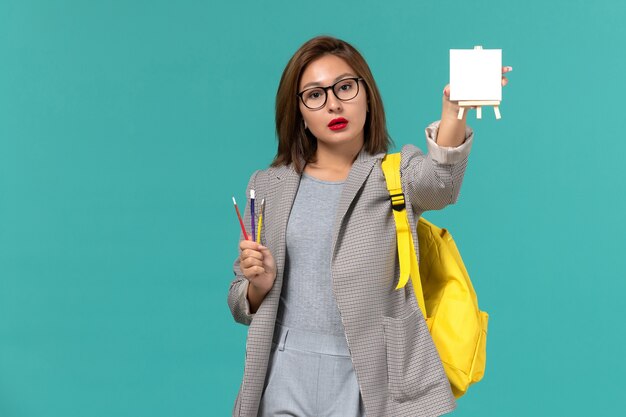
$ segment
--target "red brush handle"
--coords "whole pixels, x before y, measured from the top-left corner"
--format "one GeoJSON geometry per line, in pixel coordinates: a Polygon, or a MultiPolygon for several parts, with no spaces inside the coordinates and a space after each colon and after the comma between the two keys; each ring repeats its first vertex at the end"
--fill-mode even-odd
{"type": "Polygon", "coordinates": [[[248,236],[245,229],[244,223],[241,216],[240,212],[236,203],[234,205],[240,224],[245,240],[249,240],[248,236]]]}

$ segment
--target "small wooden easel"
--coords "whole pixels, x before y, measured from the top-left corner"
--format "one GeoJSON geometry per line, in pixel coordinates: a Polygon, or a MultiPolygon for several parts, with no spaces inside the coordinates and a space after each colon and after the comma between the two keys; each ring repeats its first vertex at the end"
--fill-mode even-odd
{"type": "Polygon", "coordinates": [[[464,112],[466,107],[476,107],[477,119],[482,119],[482,106],[493,106],[496,119],[501,119],[501,115],[499,109],[500,101],[459,101],[458,104],[460,107],[458,114],[458,119],[463,119],[464,112]]]}
{"type": "MultiPolygon", "coordinates": [[[[493,106],[496,119],[501,119],[501,115],[499,110],[499,106],[501,102],[496,100],[497,101],[459,101],[458,104],[460,107],[458,114],[458,120],[462,119],[464,114],[465,108],[476,107],[477,119],[482,119],[482,106],[493,106]]],[[[475,46],[474,49],[483,50],[482,46],[475,46]]]]}

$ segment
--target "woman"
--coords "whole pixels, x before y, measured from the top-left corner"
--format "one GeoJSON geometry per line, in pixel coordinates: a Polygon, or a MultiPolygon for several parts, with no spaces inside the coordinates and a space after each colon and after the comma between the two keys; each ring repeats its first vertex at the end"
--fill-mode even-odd
{"type": "MultiPolygon", "coordinates": [[[[239,256],[234,264],[235,277],[229,289],[228,304],[236,321],[249,325],[244,376],[232,415],[238,416],[436,416],[452,411],[456,404],[443,368],[410,285],[395,291],[399,274],[395,223],[380,163],[390,145],[381,98],[367,63],[349,43],[330,37],[317,37],[303,44],[287,64],[278,87],[276,106],[276,125],[279,142],[277,154],[270,168],[253,173],[246,191],[255,190],[257,200],[265,199],[261,243],[241,239],[239,256]]],[[[424,211],[443,208],[457,199],[473,137],[465,119],[457,119],[458,105],[450,101],[448,85],[444,90],[442,118],[426,128],[428,155],[412,145],[402,147],[401,174],[409,218],[413,226],[424,211]]],[[[246,207],[244,224],[249,224],[250,214],[246,207]]]]}

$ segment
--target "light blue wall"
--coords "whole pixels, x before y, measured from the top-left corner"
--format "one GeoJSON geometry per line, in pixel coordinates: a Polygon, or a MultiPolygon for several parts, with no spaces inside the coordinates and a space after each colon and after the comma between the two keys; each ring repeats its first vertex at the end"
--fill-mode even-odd
{"type": "Polygon", "coordinates": [[[293,52],[312,35],[331,34],[352,42],[368,60],[385,101],[390,131],[397,147],[410,142],[424,148],[424,127],[441,115],[441,90],[448,81],[448,50],[476,46],[503,49],[503,63],[514,67],[501,104],[502,120],[496,121],[488,108],[479,121],[472,110],[467,120],[477,136],[459,203],[427,217],[451,229],[462,251],[483,307],[491,314],[486,377],[459,401],[458,416],[622,416],[619,398],[624,374],[625,258],[624,125],[626,5],[623,1],[357,1],[275,2],[2,0],[0,4],[0,417],[175,416],[229,416],[242,374],[246,328],[233,322],[226,301],[240,231],[231,203],[232,194],[241,201],[251,171],[268,166],[276,150],[273,122],[274,97],[282,69],[293,52]]]}

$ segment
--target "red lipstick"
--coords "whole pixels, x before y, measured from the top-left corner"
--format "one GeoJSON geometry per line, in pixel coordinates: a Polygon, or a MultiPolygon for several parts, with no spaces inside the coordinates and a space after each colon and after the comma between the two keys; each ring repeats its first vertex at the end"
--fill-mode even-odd
{"type": "Polygon", "coordinates": [[[343,129],[347,126],[348,122],[349,121],[342,117],[331,120],[328,126],[329,128],[334,131],[343,129]]]}

